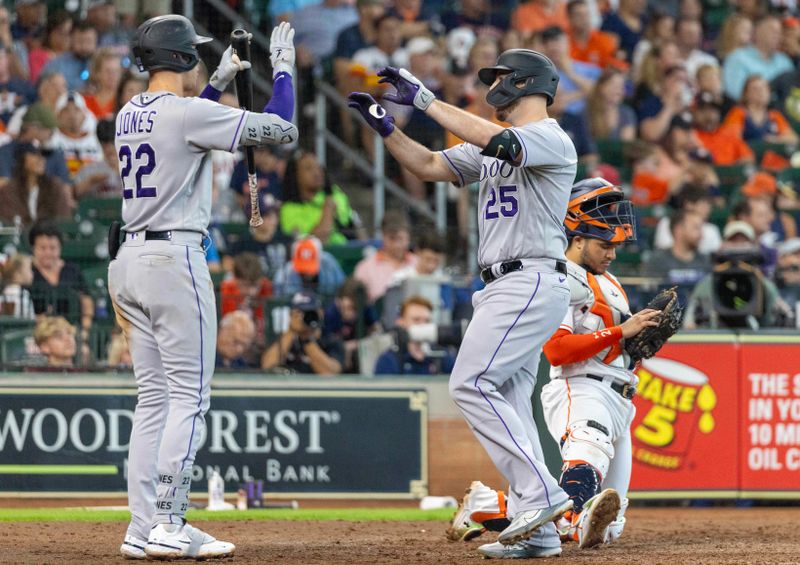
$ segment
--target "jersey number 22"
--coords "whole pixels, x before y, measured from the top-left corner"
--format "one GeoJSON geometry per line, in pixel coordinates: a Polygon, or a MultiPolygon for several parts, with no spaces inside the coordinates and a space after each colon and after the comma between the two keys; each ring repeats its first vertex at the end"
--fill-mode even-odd
{"type": "Polygon", "coordinates": [[[118,154],[122,166],[121,175],[123,186],[123,195],[124,199],[129,199],[134,198],[134,192],[133,188],[126,188],[128,178],[132,171],[135,161],[137,165],[136,171],[134,174],[136,191],[135,198],[157,197],[157,187],[153,186],[144,186],[143,177],[151,174],[155,168],[156,164],[156,158],[154,149],[147,143],[143,143],[133,148],[129,145],[121,145],[118,154]]]}

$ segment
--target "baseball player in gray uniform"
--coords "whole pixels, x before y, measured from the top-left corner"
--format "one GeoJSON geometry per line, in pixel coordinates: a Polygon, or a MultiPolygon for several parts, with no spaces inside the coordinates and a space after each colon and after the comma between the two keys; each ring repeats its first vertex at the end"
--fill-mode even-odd
{"type": "Polygon", "coordinates": [[[282,23],[273,33],[271,48],[275,80],[274,94],[263,113],[241,111],[214,102],[238,71],[248,66],[228,50],[203,93],[205,99],[181,97],[185,86],[197,81],[198,45],[212,39],[198,36],[188,18],[172,15],[153,18],[139,26],[131,48],[140,69],[150,73],[148,89],[121,108],[116,120],[116,145],[123,188],[123,237],[110,232],[109,288],[117,318],[129,342],[138,392],[129,452],[128,475],[129,503],[132,519],[120,551],[124,557],[136,559],[206,558],[231,556],[235,545],[214,538],[185,522],[194,459],[210,400],[210,383],[214,368],[216,335],[216,306],[203,246],[211,210],[210,150],[234,151],[237,146],[289,143],[297,140],[297,128],[289,121],[294,109],[291,75],[295,59],[290,25],[282,23]]]}
{"type": "Polygon", "coordinates": [[[391,102],[416,106],[464,141],[462,145],[435,153],[415,142],[394,127],[393,118],[366,93],[351,93],[349,102],[384,139],[387,147],[399,162],[424,181],[443,180],[463,185],[479,182],[479,263],[486,288],[473,295],[474,312],[450,378],[450,392],[475,434],[510,485],[509,515],[511,522],[495,543],[482,546],[478,551],[489,557],[525,556],[538,557],[561,554],[560,543],[553,521],[570,508],[572,503],[545,466],[531,405],[541,349],[566,313],[570,298],[564,252],[567,242],[562,224],[576,170],[577,159],[574,145],[555,120],[548,117],[547,106],[553,102],[559,79],[552,61],[538,52],[515,48],[500,55],[496,66],[480,70],[479,79],[491,87],[486,100],[496,108],[496,117],[513,125],[506,129],[440,101],[406,69],[385,68],[378,74],[397,91],[384,97],[391,102]]]}

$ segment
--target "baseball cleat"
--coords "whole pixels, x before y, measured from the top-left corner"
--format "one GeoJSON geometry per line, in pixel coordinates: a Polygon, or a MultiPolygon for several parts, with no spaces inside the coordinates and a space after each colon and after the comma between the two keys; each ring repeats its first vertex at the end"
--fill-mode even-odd
{"type": "Polygon", "coordinates": [[[605,538],[608,527],[617,517],[621,505],[620,498],[616,490],[610,488],[604,490],[590,499],[584,504],[583,509],[577,523],[577,531],[579,548],[583,549],[590,548],[603,543],[605,538]]]}
{"type": "Polygon", "coordinates": [[[120,554],[126,559],[143,560],[147,558],[145,551],[145,547],[147,543],[147,540],[143,540],[127,534],[124,539],[123,543],[120,547],[120,554]]]}
{"type": "Polygon", "coordinates": [[[540,527],[548,522],[558,520],[564,513],[572,508],[573,502],[570,498],[561,503],[545,508],[518,513],[508,527],[499,534],[498,541],[503,544],[513,544],[527,539],[540,527]]]}
{"type": "Polygon", "coordinates": [[[499,542],[480,545],[477,551],[486,558],[491,559],[518,559],[541,558],[560,556],[562,551],[560,546],[550,547],[540,547],[529,544],[523,542],[505,545],[499,542]]]}
{"type": "Polygon", "coordinates": [[[235,548],[234,544],[218,540],[204,532],[187,524],[180,525],[174,524],[159,524],[152,529],[144,551],[148,559],[170,560],[175,559],[203,559],[229,557],[233,555],[235,548]]]}
{"type": "Polygon", "coordinates": [[[481,524],[474,522],[471,518],[472,510],[470,502],[470,496],[473,491],[480,488],[488,489],[479,481],[473,481],[460,502],[450,526],[446,531],[446,537],[452,541],[470,541],[478,537],[487,530],[481,524]]]}

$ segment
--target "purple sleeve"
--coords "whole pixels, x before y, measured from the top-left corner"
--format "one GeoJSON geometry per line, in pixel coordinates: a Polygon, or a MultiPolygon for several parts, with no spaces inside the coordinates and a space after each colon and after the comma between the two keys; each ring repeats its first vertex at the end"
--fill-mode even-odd
{"type": "Polygon", "coordinates": [[[281,72],[274,78],[273,87],[273,93],[271,98],[264,109],[264,113],[270,113],[275,114],[287,121],[291,121],[294,113],[294,95],[292,79],[292,75],[285,72],[281,72]]]}
{"type": "Polygon", "coordinates": [[[218,102],[222,94],[222,92],[216,89],[208,83],[204,89],[199,96],[199,98],[207,99],[213,101],[218,102]]]}

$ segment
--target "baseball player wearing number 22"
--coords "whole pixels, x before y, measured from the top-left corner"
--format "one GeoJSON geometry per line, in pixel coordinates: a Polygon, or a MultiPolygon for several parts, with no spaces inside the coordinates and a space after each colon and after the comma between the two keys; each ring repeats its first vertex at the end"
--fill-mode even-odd
{"type": "Polygon", "coordinates": [[[134,559],[212,558],[233,555],[234,544],[218,540],[185,522],[193,464],[210,402],[210,383],[214,369],[216,334],[216,306],[203,246],[211,210],[211,149],[234,151],[240,145],[269,145],[295,142],[298,129],[289,121],[294,111],[292,80],[294,59],[293,32],[288,24],[282,24],[273,31],[270,48],[274,77],[274,94],[262,113],[249,112],[220,105],[217,101],[237,72],[250,67],[228,48],[200,98],[183,97],[184,88],[197,82],[199,57],[195,46],[212,40],[197,35],[191,22],[182,16],[170,15],[149,19],[138,28],[131,47],[138,67],[150,74],[148,90],[134,97],[117,115],[115,141],[123,187],[122,234],[110,232],[109,289],[117,317],[130,346],[138,395],[129,447],[128,492],[132,518],[120,551],[124,557],[134,559]]]}
{"type": "Polygon", "coordinates": [[[572,507],[572,501],[546,469],[533,415],[531,401],[542,347],[566,314],[570,297],[564,251],[568,242],[562,225],[578,163],[573,143],[547,111],[556,93],[559,75],[550,59],[535,51],[516,49],[501,53],[496,65],[479,71],[479,80],[491,86],[486,99],[496,109],[497,118],[513,125],[508,130],[435,99],[434,95],[407,70],[388,67],[378,74],[397,91],[384,96],[392,102],[415,106],[466,142],[443,152],[433,152],[410,139],[394,126],[393,119],[368,93],[350,93],[349,103],[383,138],[388,149],[401,164],[423,180],[442,180],[464,185],[479,182],[479,262],[486,287],[473,296],[474,312],[450,378],[450,394],[498,469],[510,483],[509,509],[510,525],[500,534],[498,543],[480,549],[484,556],[524,541],[534,554],[549,555],[560,551],[560,541],[553,521],[572,507]]]}

